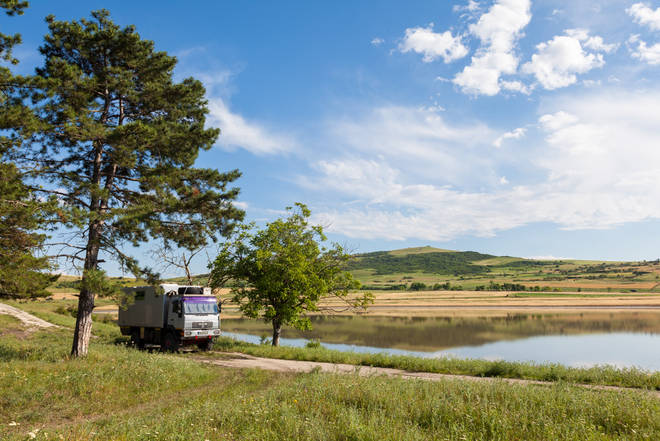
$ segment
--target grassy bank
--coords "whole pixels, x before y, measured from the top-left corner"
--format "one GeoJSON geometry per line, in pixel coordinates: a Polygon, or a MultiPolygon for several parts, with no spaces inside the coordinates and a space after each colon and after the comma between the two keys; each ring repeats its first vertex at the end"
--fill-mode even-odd
{"type": "MultiPolygon", "coordinates": [[[[241,342],[227,338],[220,338],[215,345],[216,350],[239,352],[261,357],[353,364],[359,366],[371,366],[393,368],[415,371],[485,377],[513,378],[568,383],[617,386],[655,390],[660,390],[660,372],[650,372],[633,368],[618,368],[607,366],[600,366],[588,368],[572,368],[557,364],[542,364],[450,358],[423,358],[382,354],[368,354],[334,351],[322,347],[314,348],[274,347],[267,345],[257,345],[241,342]]],[[[68,311],[75,301],[60,300],[51,302],[10,303],[55,324],[72,328],[75,320],[68,311]]],[[[117,327],[108,316],[95,316],[94,333],[97,337],[97,341],[109,344],[126,339],[120,335],[117,327]]],[[[60,353],[49,354],[50,359],[66,355],[69,347],[65,345],[60,353]]],[[[43,357],[43,354],[30,355],[29,350],[25,357],[43,357]]]]}
{"type": "Polygon", "coordinates": [[[26,439],[109,440],[286,440],[297,439],[324,440],[523,439],[528,440],[657,439],[660,434],[660,400],[635,391],[621,392],[591,391],[560,384],[548,387],[511,385],[501,382],[483,384],[456,380],[435,383],[353,375],[342,376],[316,373],[295,375],[251,370],[241,371],[202,365],[184,357],[142,352],[114,344],[111,324],[95,323],[96,337],[92,343],[89,357],[82,360],[68,360],[70,329],[57,329],[17,335],[25,330],[16,320],[0,316],[0,404],[0,439],[13,441],[26,439]]]}
{"type": "Polygon", "coordinates": [[[276,347],[246,343],[227,338],[219,340],[215,346],[216,350],[240,352],[261,357],[349,364],[402,369],[403,370],[484,377],[514,378],[556,382],[564,382],[580,384],[605,385],[660,390],[660,372],[652,373],[633,368],[617,368],[606,366],[600,366],[589,368],[572,368],[557,364],[543,364],[451,358],[423,358],[382,354],[369,354],[335,351],[320,347],[314,348],[276,347]]]}

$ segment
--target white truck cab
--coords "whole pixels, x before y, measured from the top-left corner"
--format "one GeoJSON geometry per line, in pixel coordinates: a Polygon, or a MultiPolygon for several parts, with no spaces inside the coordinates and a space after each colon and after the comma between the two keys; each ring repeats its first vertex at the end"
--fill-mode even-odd
{"type": "Polygon", "coordinates": [[[220,335],[220,308],[209,287],[187,286],[172,284],[163,284],[158,287],[148,286],[138,286],[123,289],[127,294],[131,294],[135,301],[125,309],[120,308],[118,321],[122,334],[131,336],[131,342],[136,346],[142,348],[148,345],[159,345],[163,351],[177,351],[181,346],[195,345],[204,350],[210,349],[215,338],[220,335]]]}

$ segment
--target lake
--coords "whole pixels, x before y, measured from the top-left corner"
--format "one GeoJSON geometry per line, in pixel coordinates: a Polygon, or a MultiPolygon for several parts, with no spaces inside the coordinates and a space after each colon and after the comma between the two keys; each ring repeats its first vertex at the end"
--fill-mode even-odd
{"type": "MultiPolygon", "coordinates": [[[[636,367],[648,370],[660,370],[660,312],[583,312],[577,313],[531,314],[520,313],[492,316],[402,317],[346,316],[312,317],[312,331],[299,331],[288,328],[283,329],[281,345],[303,346],[311,339],[318,339],[324,347],[335,350],[430,357],[451,356],[465,358],[481,358],[490,360],[527,361],[539,363],[550,362],[579,367],[608,364],[620,367],[636,367]]],[[[263,322],[246,319],[222,319],[223,334],[258,344],[262,336],[270,337],[271,327],[263,322]]]]}

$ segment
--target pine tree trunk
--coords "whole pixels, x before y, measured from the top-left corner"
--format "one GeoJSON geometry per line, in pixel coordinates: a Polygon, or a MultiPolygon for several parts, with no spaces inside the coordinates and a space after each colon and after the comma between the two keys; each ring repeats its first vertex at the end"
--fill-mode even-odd
{"type": "MultiPolygon", "coordinates": [[[[80,290],[78,306],[77,316],[71,353],[71,357],[85,357],[88,352],[89,342],[91,337],[92,323],[92,315],[94,307],[95,294],[84,288],[80,290]]],[[[90,223],[87,250],[85,259],[84,270],[97,269],[98,262],[99,244],[100,229],[102,224],[98,221],[90,223]]],[[[85,274],[83,271],[83,276],[82,285],[85,286],[85,274]]]]}
{"type": "Polygon", "coordinates": [[[81,290],[78,303],[78,309],[71,354],[74,357],[83,357],[87,355],[92,328],[92,314],[94,306],[94,293],[92,293],[87,290],[81,290]]]}
{"type": "Polygon", "coordinates": [[[282,328],[281,322],[277,320],[273,320],[273,329],[272,346],[279,346],[279,343],[281,331],[281,326],[282,328]]]}

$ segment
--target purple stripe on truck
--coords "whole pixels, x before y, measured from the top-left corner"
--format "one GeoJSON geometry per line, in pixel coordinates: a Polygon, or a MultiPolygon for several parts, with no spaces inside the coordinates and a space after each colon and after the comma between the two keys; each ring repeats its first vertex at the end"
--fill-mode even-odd
{"type": "Polygon", "coordinates": [[[216,299],[213,297],[201,297],[187,296],[183,298],[183,301],[189,303],[216,303],[216,299]]]}

